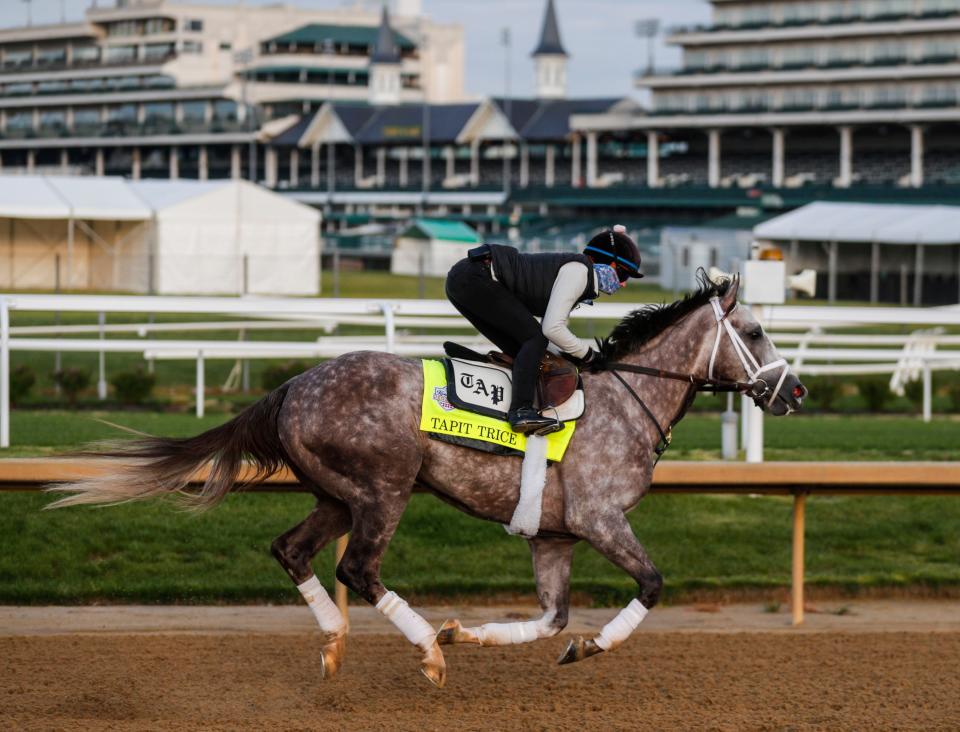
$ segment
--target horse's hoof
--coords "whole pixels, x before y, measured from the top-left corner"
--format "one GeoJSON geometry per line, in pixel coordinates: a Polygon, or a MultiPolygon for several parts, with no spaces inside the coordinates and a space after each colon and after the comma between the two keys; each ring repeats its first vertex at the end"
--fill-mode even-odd
{"type": "Polygon", "coordinates": [[[345,647],[345,635],[340,635],[329,641],[323,646],[321,654],[321,678],[326,680],[332,678],[337,672],[342,664],[345,647]]]}
{"type": "Polygon", "coordinates": [[[436,636],[436,640],[439,645],[450,645],[460,643],[468,643],[479,644],[480,640],[474,633],[470,632],[463,628],[459,620],[447,620],[441,626],[436,636]]]}
{"type": "Polygon", "coordinates": [[[436,640],[426,651],[421,662],[420,670],[426,678],[438,688],[443,688],[446,681],[446,667],[444,657],[436,640]]]}
{"type": "Polygon", "coordinates": [[[559,657],[558,664],[563,665],[579,661],[602,652],[602,649],[592,640],[586,640],[581,636],[570,641],[564,653],[559,657]]]}

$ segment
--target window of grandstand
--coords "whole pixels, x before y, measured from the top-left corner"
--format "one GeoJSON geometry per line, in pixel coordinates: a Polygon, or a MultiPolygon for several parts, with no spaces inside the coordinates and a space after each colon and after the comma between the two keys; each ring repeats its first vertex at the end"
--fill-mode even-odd
{"type": "Polygon", "coordinates": [[[873,52],[872,63],[876,65],[888,65],[905,61],[907,56],[906,45],[903,41],[887,40],[874,45],[873,52]]]}
{"type": "Polygon", "coordinates": [[[146,35],[150,35],[166,33],[171,33],[175,31],[175,20],[167,18],[152,18],[145,21],[144,32],[146,35]]]}
{"type": "Polygon", "coordinates": [[[191,19],[186,21],[185,30],[192,32],[202,32],[204,28],[204,23],[202,19],[191,19]]]}
{"type": "Polygon", "coordinates": [[[175,111],[173,103],[148,103],[144,105],[144,132],[148,134],[160,134],[172,132],[175,126],[175,111]]]}
{"type": "Polygon", "coordinates": [[[207,103],[204,101],[189,101],[181,103],[182,117],[182,123],[185,128],[192,129],[202,129],[206,127],[206,117],[207,103]]]}
{"type": "Polygon", "coordinates": [[[5,86],[4,93],[7,96],[16,96],[31,95],[33,92],[33,83],[16,83],[14,84],[9,84],[5,86]]]}
{"type": "Polygon", "coordinates": [[[37,51],[36,64],[40,66],[50,66],[61,65],[66,62],[66,49],[62,47],[56,47],[58,48],[40,49],[37,51]]]}
{"type": "Polygon", "coordinates": [[[804,68],[815,65],[815,49],[808,44],[787,46],[783,51],[782,66],[785,68],[804,68]]]}
{"type": "Polygon", "coordinates": [[[41,135],[49,137],[55,137],[62,136],[66,130],[66,110],[62,109],[50,109],[42,112],[40,116],[40,126],[38,131],[41,135]]]}
{"type": "Polygon", "coordinates": [[[186,54],[200,54],[203,50],[203,44],[198,41],[191,41],[183,41],[182,46],[182,52],[186,54]]]}
{"type": "Polygon", "coordinates": [[[173,55],[175,51],[175,44],[171,42],[163,43],[148,44],[144,46],[144,60],[163,60],[173,55]]]}
{"type": "Polygon", "coordinates": [[[79,45],[73,47],[72,54],[72,59],[75,64],[81,64],[98,63],[100,59],[100,48],[96,46],[85,46],[79,45]]]}
{"type": "Polygon", "coordinates": [[[75,134],[83,136],[95,134],[100,131],[101,123],[101,112],[99,108],[81,107],[75,109],[73,115],[73,129],[75,134]]]}
{"type": "Polygon", "coordinates": [[[112,46],[106,48],[105,59],[107,63],[114,64],[130,62],[135,62],[137,58],[137,46],[112,46]]]}
{"type": "Polygon", "coordinates": [[[704,68],[707,64],[707,55],[705,51],[699,50],[686,50],[684,56],[684,67],[691,70],[699,70],[704,68]]]}
{"type": "Polygon", "coordinates": [[[140,21],[131,20],[111,23],[107,25],[107,35],[111,37],[116,37],[140,35],[142,27],[140,21]]]}
{"type": "Polygon", "coordinates": [[[923,47],[923,55],[922,60],[928,62],[947,62],[955,60],[958,55],[958,42],[954,39],[934,38],[925,41],[923,47]]]}
{"type": "Polygon", "coordinates": [[[922,15],[927,16],[944,16],[956,14],[960,11],[960,2],[957,0],[921,0],[920,6],[922,15]]]}
{"type": "Polygon", "coordinates": [[[65,81],[56,80],[54,81],[50,81],[38,82],[36,90],[36,94],[61,94],[69,91],[69,84],[65,81]]]}
{"type": "Polygon", "coordinates": [[[958,95],[957,85],[949,83],[939,83],[937,84],[929,84],[924,88],[921,100],[922,106],[935,107],[956,106],[958,95]]]}
{"type": "Polygon", "coordinates": [[[26,111],[7,113],[5,131],[8,137],[24,137],[33,132],[33,116],[32,112],[26,111]]]}
{"type": "Polygon", "coordinates": [[[3,66],[6,68],[13,68],[32,65],[33,61],[33,53],[32,49],[5,49],[3,59],[3,66]]]}
{"type": "Polygon", "coordinates": [[[91,93],[103,91],[105,87],[104,79],[94,78],[92,79],[75,79],[70,81],[70,91],[77,93],[91,93]]]}
{"type": "Polygon", "coordinates": [[[741,52],[739,68],[745,70],[756,70],[768,68],[770,64],[770,54],[768,48],[759,46],[751,46],[741,52]]]}
{"type": "Polygon", "coordinates": [[[141,84],[141,79],[136,76],[123,76],[121,77],[112,77],[106,80],[106,85],[108,90],[118,92],[135,90],[140,88],[141,84]]]}
{"type": "Polygon", "coordinates": [[[239,117],[238,111],[239,107],[237,103],[232,100],[225,100],[221,99],[214,102],[213,107],[213,131],[224,131],[230,129],[238,129],[239,117]]]}
{"type": "Polygon", "coordinates": [[[161,75],[153,75],[144,77],[142,81],[144,88],[153,89],[170,89],[175,87],[175,81],[172,77],[161,75]]]}

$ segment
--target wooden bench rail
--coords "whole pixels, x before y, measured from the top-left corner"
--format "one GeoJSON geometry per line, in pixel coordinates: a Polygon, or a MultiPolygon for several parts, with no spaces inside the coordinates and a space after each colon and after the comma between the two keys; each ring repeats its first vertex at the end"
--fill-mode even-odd
{"type": "MultiPolygon", "coordinates": [[[[772,462],[755,464],[723,462],[664,461],[655,470],[651,491],[657,493],[760,494],[793,496],[791,592],[793,625],[803,623],[805,509],[807,495],[960,495],[960,462],[772,462]]],[[[44,485],[91,476],[108,469],[108,462],[70,458],[24,458],[0,460],[0,491],[28,491],[41,489],[44,485]]],[[[249,490],[268,492],[305,491],[289,470],[283,469],[249,490]]],[[[337,581],[336,593],[337,603],[347,617],[347,590],[337,581]]],[[[346,549],[347,537],[343,536],[337,542],[336,553],[338,560],[346,549]]],[[[201,471],[195,479],[198,483],[205,479],[207,472],[201,471]]]]}

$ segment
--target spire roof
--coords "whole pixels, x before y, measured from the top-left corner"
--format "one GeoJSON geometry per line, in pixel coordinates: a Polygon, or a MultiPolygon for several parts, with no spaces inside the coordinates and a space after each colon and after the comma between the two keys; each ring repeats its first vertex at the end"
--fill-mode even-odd
{"type": "Polygon", "coordinates": [[[385,4],[382,9],[381,21],[377,35],[376,43],[370,61],[371,63],[388,64],[397,64],[401,62],[400,51],[393,31],[390,26],[388,12],[385,4]]]}
{"type": "Polygon", "coordinates": [[[547,0],[547,4],[542,27],[540,39],[538,45],[532,54],[533,56],[544,55],[559,55],[568,56],[563,46],[561,39],[553,0],[547,0]]]}

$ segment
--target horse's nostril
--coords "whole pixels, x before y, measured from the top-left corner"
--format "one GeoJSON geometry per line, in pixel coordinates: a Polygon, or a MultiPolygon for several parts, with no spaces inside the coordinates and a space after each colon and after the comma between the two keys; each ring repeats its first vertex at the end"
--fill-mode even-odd
{"type": "Polygon", "coordinates": [[[802,384],[797,384],[792,391],[792,396],[797,399],[801,399],[806,395],[807,391],[802,384]]]}

